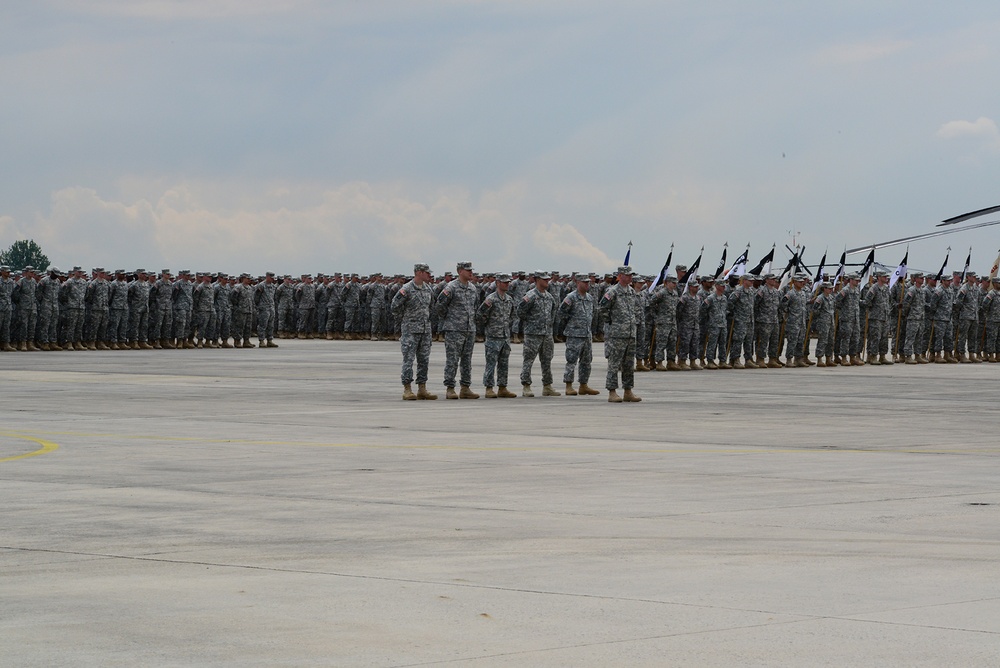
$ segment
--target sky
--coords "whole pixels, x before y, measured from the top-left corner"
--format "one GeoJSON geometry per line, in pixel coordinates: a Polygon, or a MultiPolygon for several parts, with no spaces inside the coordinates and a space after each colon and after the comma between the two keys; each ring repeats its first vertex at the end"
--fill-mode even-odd
{"type": "MultiPolygon", "coordinates": [[[[516,270],[609,271],[621,263],[630,240],[635,270],[654,275],[674,243],[675,260],[690,264],[704,245],[705,264],[714,267],[726,242],[733,259],[749,243],[752,263],[777,244],[777,265],[787,260],[784,244],[803,243],[807,263],[851,248],[931,231],[942,219],[1000,203],[1000,8],[994,0],[964,2],[713,0],[10,0],[0,10],[0,249],[24,237],[36,240],[55,265],[263,273],[410,272],[415,262],[426,262],[439,274],[468,259],[479,272],[516,270]]],[[[909,266],[937,270],[949,245],[955,267],[973,247],[973,269],[989,270],[1000,246],[1000,225],[913,243],[909,266]]],[[[895,266],[907,248],[878,250],[877,260],[895,266]]]]}

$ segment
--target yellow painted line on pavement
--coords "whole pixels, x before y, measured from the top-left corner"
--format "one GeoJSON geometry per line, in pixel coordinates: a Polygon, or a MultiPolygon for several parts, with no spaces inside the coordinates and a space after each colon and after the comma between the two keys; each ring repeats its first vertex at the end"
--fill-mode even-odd
{"type": "Polygon", "coordinates": [[[31,441],[40,445],[39,449],[31,452],[19,455],[2,458],[0,458],[0,462],[7,462],[31,457],[48,453],[58,449],[58,444],[38,438],[24,434],[5,432],[0,432],[0,436],[21,440],[31,441]]]}
{"type": "MultiPolygon", "coordinates": [[[[248,446],[271,446],[292,447],[400,449],[452,451],[563,452],[637,454],[808,454],[845,452],[875,454],[1000,454],[997,449],[987,446],[967,448],[834,448],[720,447],[673,447],[667,446],[657,447],[615,446],[599,445],[589,446],[585,443],[578,445],[499,445],[475,446],[420,444],[350,443],[331,443],[304,441],[239,439],[233,438],[192,437],[65,431],[40,431],[35,433],[51,436],[68,436],[80,438],[95,438],[201,444],[228,444],[248,446]]],[[[20,436],[52,447],[15,458],[20,458],[50,451],[59,446],[24,435],[20,436]]]]}

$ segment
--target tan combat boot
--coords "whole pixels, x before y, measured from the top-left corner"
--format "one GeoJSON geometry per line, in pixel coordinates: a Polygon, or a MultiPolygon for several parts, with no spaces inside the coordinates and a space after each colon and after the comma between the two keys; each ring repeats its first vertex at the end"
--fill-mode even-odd
{"type": "Polygon", "coordinates": [[[800,368],[807,368],[810,366],[807,362],[805,357],[797,357],[793,367],[800,368]]]}
{"type": "Polygon", "coordinates": [[[893,365],[895,362],[891,359],[887,358],[886,355],[880,355],[879,362],[884,365],[893,365]]]}
{"type": "Polygon", "coordinates": [[[497,392],[498,398],[515,398],[518,396],[514,393],[510,392],[506,386],[499,386],[497,392]]]}
{"type": "Polygon", "coordinates": [[[734,369],[744,369],[746,368],[744,364],[737,358],[734,362],[731,363],[731,368],[734,369]]]}
{"type": "Polygon", "coordinates": [[[860,354],[852,356],[852,365],[855,366],[863,366],[866,364],[865,363],[861,358],[860,354]]]}
{"type": "Polygon", "coordinates": [[[633,393],[632,388],[624,389],[623,402],[640,402],[642,399],[633,393]]]}
{"type": "Polygon", "coordinates": [[[530,384],[522,384],[522,397],[534,397],[530,384]]]}
{"type": "Polygon", "coordinates": [[[469,386],[461,386],[459,394],[459,399],[476,399],[480,398],[480,394],[473,392],[469,386]]]}
{"type": "Polygon", "coordinates": [[[622,403],[623,399],[617,394],[616,390],[609,390],[608,402],[613,403],[622,403]]]}
{"type": "Polygon", "coordinates": [[[667,371],[678,371],[682,370],[681,366],[673,359],[669,359],[667,366],[667,371]]]}
{"type": "Polygon", "coordinates": [[[783,368],[782,363],[775,358],[770,358],[767,365],[768,368],[783,368]]]}
{"type": "Polygon", "coordinates": [[[497,398],[498,396],[494,390],[492,386],[487,386],[485,389],[485,398],[497,398]]]}
{"type": "Polygon", "coordinates": [[[825,368],[827,365],[823,358],[819,356],[817,363],[817,367],[820,368],[825,368]]]}
{"type": "Polygon", "coordinates": [[[404,384],[403,389],[402,400],[416,400],[417,397],[412,391],[410,382],[406,384],[404,384]]]}
{"type": "Polygon", "coordinates": [[[662,361],[658,363],[654,366],[655,371],[660,371],[665,372],[669,370],[667,365],[662,361]]]}
{"type": "Polygon", "coordinates": [[[591,388],[587,383],[581,383],[579,389],[579,394],[587,396],[595,396],[601,394],[598,390],[591,388]]]}
{"type": "Polygon", "coordinates": [[[565,394],[568,396],[577,396],[578,393],[571,382],[567,382],[566,385],[565,394]]]}
{"type": "Polygon", "coordinates": [[[717,364],[714,359],[713,360],[709,360],[705,368],[708,370],[717,370],[720,368],[717,364]]]}
{"type": "Polygon", "coordinates": [[[867,364],[870,365],[877,365],[881,364],[881,363],[877,357],[873,355],[869,354],[867,358],[867,364]]]}
{"type": "Polygon", "coordinates": [[[643,360],[637,358],[635,368],[635,372],[645,372],[651,369],[647,368],[643,360]]]}
{"type": "Polygon", "coordinates": [[[543,388],[542,396],[551,396],[553,397],[558,396],[562,396],[562,394],[554,389],[551,385],[544,385],[543,388]]]}
{"type": "Polygon", "coordinates": [[[693,370],[703,370],[703,368],[700,363],[699,360],[691,360],[690,364],[690,368],[693,370]]]}
{"type": "Polygon", "coordinates": [[[455,391],[453,387],[446,388],[446,393],[445,397],[449,400],[456,400],[460,397],[455,391]]]}
{"type": "Polygon", "coordinates": [[[745,363],[745,368],[750,369],[754,369],[759,368],[757,364],[754,362],[752,358],[748,358],[745,363]]]}
{"type": "Polygon", "coordinates": [[[425,384],[418,384],[417,400],[436,400],[438,396],[427,391],[425,384]]]}

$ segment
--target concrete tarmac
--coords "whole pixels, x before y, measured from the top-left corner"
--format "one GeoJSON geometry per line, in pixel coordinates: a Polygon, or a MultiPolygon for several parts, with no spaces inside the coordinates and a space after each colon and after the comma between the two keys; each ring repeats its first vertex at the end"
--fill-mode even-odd
{"type": "MultiPolygon", "coordinates": [[[[996,406],[1000,364],[637,373],[638,404],[607,404],[600,344],[591,385],[603,390],[599,397],[445,401],[442,386],[444,344],[433,345],[430,388],[442,396],[434,402],[400,400],[398,343],[281,341],[279,350],[0,353],[0,664],[7,666],[886,666],[980,666],[1000,664],[1000,420],[996,406]]],[[[473,388],[482,391],[483,346],[476,345],[473,388]]],[[[520,346],[513,346],[511,388],[519,388],[520,346]]],[[[557,344],[555,374],[560,391],[563,347],[557,344]]]]}

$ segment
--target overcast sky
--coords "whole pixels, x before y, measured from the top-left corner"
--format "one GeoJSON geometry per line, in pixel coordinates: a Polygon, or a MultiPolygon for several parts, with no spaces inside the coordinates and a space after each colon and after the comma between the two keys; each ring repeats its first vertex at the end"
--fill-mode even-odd
{"type": "MultiPolygon", "coordinates": [[[[995,0],[935,2],[852,0],[825,3],[792,1],[390,0],[10,0],[0,8],[0,160],[0,248],[33,237],[56,265],[297,273],[325,271],[402,272],[425,260],[437,273],[471,259],[478,270],[546,269],[607,271],[621,262],[630,239],[637,271],[655,274],[673,241],[677,260],[690,263],[704,244],[706,265],[714,266],[727,240],[731,258],[751,242],[751,261],[797,234],[810,262],[852,247],[932,230],[940,219],[1000,203],[1000,8],[995,0]]],[[[910,265],[937,269],[949,244],[962,259],[972,244],[974,268],[988,270],[1000,246],[1000,225],[911,245],[910,265]]],[[[905,247],[879,252],[879,261],[895,265],[905,247]]]]}

